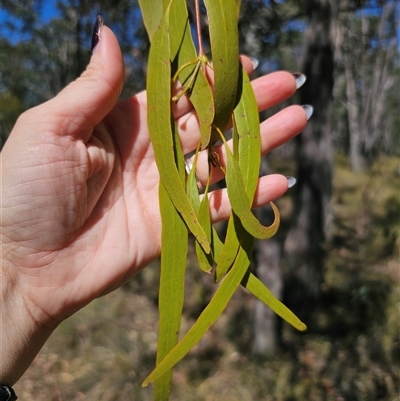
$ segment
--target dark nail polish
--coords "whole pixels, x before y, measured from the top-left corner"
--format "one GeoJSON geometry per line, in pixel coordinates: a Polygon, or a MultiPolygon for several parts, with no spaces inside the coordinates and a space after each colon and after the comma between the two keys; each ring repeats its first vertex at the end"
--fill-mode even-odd
{"type": "Polygon", "coordinates": [[[100,15],[98,15],[93,29],[92,36],[92,40],[91,49],[93,53],[93,51],[99,42],[101,37],[101,29],[103,25],[104,20],[103,19],[100,15]]]}

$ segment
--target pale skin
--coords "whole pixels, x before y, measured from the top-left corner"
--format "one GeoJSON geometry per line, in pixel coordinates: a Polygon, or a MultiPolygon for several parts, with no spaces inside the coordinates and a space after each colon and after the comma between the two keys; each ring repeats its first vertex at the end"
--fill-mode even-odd
{"type": "MultiPolygon", "coordinates": [[[[96,298],[119,287],[160,255],[161,224],[158,203],[159,176],[147,130],[146,92],[117,103],[124,79],[124,64],[118,43],[112,32],[104,25],[100,41],[85,73],[53,99],[21,115],[1,153],[2,200],[1,205],[1,278],[0,383],[12,385],[20,378],[55,328],[65,319],[96,298]]],[[[305,111],[299,106],[289,106],[261,124],[263,155],[304,130],[307,119],[305,111]]],[[[293,95],[296,89],[294,76],[286,72],[277,72],[255,80],[253,84],[260,111],[273,106],[293,95]]],[[[188,100],[183,97],[173,109],[179,127],[183,149],[187,153],[196,148],[199,138],[197,122],[188,100]]],[[[260,179],[254,206],[260,206],[283,195],[287,189],[287,178],[280,175],[269,175],[260,179]]],[[[213,221],[229,218],[230,209],[225,189],[210,194],[213,221]]],[[[207,170],[206,155],[201,155],[197,171],[200,180],[205,181],[207,170]]],[[[250,59],[243,57],[241,61],[250,74],[252,69],[250,59]]],[[[212,181],[220,179],[222,174],[215,169],[212,181]]],[[[217,149],[222,164],[224,160],[222,149],[217,149]]]]}

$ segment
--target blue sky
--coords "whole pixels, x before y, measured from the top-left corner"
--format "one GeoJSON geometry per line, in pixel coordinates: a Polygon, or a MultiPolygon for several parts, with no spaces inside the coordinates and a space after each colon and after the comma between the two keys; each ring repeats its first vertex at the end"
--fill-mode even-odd
{"type": "Polygon", "coordinates": [[[55,6],[54,2],[50,1],[51,2],[45,1],[44,4],[41,14],[41,18],[43,19],[43,22],[47,22],[58,15],[58,11],[55,6]]]}
{"type": "MultiPolygon", "coordinates": [[[[2,9],[0,11],[0,33],[2,37],[5,36],[13,43],[17,42],[24,39],[24,37],[20,35],[17,35],[9,30],[6,25],[7,22],[12,22],[18,25],[19,21],[8,13],[2,9]]],[[[45,24],[50,20],[59,15],[58,11],[56,7],[55,2],[51,1],[44,1],[40,11],[39,17],[41,22],[45,24]]]]}

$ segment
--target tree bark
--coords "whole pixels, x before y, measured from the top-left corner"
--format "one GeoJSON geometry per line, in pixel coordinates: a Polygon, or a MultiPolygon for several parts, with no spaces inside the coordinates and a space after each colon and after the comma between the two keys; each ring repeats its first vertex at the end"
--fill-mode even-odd
{"type": "MultiPolygon", "coordinates": [[[[255,302],[253,321],[253,332],[252,353],[256,355],[271,356],[275,354],[278,348],[278,334],[277,317],[274,312],[257,299],[255,302]]],[[[281,245],[277,239],[271,239],[264,245],[259,244],[256,249],[257,276],[279,300],[282,296],[282,278],[280,262],[281,262],[281,245]]]]}
{"type": "Polygon", "coordinates": [[[307,82],[301,90],[301,100],[303,104],[311,104],[314,108],[314,113],[303,133],[297,139],[297,163],[298,169],[294,211],[292,225],[284,245],[286,266],[284,277],[284,302],[310,327],[313,321],[313,313],[316,309],[321,293],[321,286],[323,279],[323,267],[325,255],[324,246],[332,218],[331,206],[333,150],[330,118],[332,103],[334,60],[333,44],[331,31],[332,20],[336,18],[338,5],[334,0],[312,0],[307,2],[309,23],[304,38],[304,52],[302,70],[307,76],[307,82]]]}
{"type": "Polygon", "coordinates": [[[356,85],[356,76],[354,72],[354,57],[351,53],[352,49],[350,35],[351,37],[350,29],[351,21],[350,16],[344,20],[343,29],[344,42],[345,44],[343,51],[343,60],[345,73],[346,89],[346,95],[347,117],[349,130],[350,160],[351,167],[353,172],[360,172],[364,170],[365,165],[362,150],[362,136],[360,120],[360,103],[358,99],[356,85]]]}
{"type": "MultiPolygon", "coordinates": [[[[276,235],[267,241],[256,241],[254,252],[254,269],[257,276],[269,289],[278,299],[282,299],[283,281],[281,264],[283,237],[279,230],[276,235]]],[[[254,304],[253,315],[253,338],[251,350],[252,354],[259,357],[272,356],[277,352],[279,344],[279,330],[278,317],[272,310],[259,300],[255,300],[254,304]]],[[[274,218],[274,214],[270,207],[265,207],[256,211],[256,215],[261,222],[266,225],[270,225],[274,218]]],[[[263,158],[261,166],[261,174],[264,175],[271,173],[267,160],[263,158]]]]}
{"type": "Polygon", "coordinates": [[[343,40],[339,44],[340,60],[343,65],[346,87],[346,105],[350,147],[349,154],[352,170],[356,172],[362,171],[365,167],[373,161],[379,152],[385,145],[385,128],[387,109],[387,99],[390,91],[395,82],[393,70],[396,51],[398,46],[395,34],[396,30],[394,24],[395,2],[389,2],[382,7],[380,17],[377,22],[363,10],[360,17],[353,10],[342,13],[340,27],[340,32],[343,40]]]}

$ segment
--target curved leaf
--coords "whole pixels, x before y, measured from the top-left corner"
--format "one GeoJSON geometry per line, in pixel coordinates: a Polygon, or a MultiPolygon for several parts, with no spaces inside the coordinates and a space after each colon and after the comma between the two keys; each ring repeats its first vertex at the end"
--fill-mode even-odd
{"type": "Polygon", "coordinates": [[[267,239],[272,237],[276,232],[279,227],[280,221],[280,216],[278,208],[271,202],[270,203],[275,215],[275,219],[271,226],[267,227],[263,226],[253,214],[249,205],[252,200],[248,198],[241,170],[236,160],[233,156],[224,137],[221,134],[221,139],[223,140],[227,158],[226,174],[225,179],[226,179],[228,195],[233,210],[240,220],[243,226],[250,234],[259,239],[267,239]]]}
{"type": "Polygon", "coordinates": [[[290,324],[295,328],[300,331],[305,331],[307,327],[297,316],[272,294],[272,292],[256,277],[252,273],[248,272],[242,281],[242,285],[251,293],[266,305],[272,309],[276,314],[283,318],[286,322],[290,324]]]}
{"type": "MultiPolygon", "coordinates": [[[[241,66],[240,75],[240,83],[237,95],[237,105],[234,110],[233,127],[233,137],[234,157],[238,157],[238,163],[243,176],[245,190],[249,200],[249,207],[251,206],[255,191],[257,187],[261,156],[261,141],[258,109],[257,104],[250,80],[245,70],[241,66]]],[[[215,272],[215,282],[219,282],[230,268],[239,249],[239,243],[240,231],[244,229],[233,212],[228,223],[227,232],[224,245],[220,257],[217,261],[217,266],[215,272]]]]}

